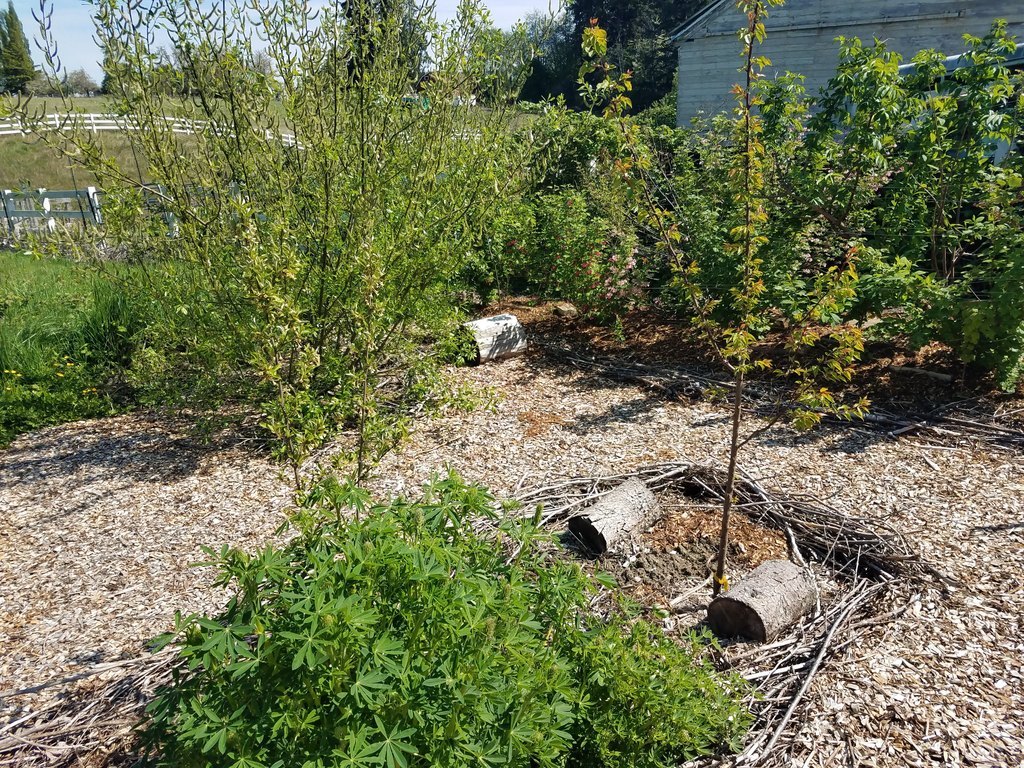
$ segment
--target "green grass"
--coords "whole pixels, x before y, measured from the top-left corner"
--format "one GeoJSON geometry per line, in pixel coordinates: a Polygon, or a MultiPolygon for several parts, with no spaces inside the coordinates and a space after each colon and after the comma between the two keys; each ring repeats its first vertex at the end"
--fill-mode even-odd
{"type": "MultiPolygon", "coordinates": [[[[82,168],[72,166],[59,152],[43,143],[38,138],[15,136],[0,136],[0,189],[36,189],[42,187],[50,189],[80,189],[96,185],[96,179],[82,168]]],[[[111,132],[99,134],[98,141],[124,171],[134,178],[138,177],[140,164],[145,174],[145,162],[138,164],[126,136],[111,132]]]]}
{"type": "MultiPolygon", "coordinates": [[[[71,163],[57,151],[36,137],[15,136],[0,136],[0,189],[40,188],[57,189],[78,189],[97,184],[95,177],[80,167],[72,167],[71,163]]],[[[136,156],[126,135],[114,131],[98,133],[97,140],[102,148],[130,178],[142,177],[144,181],[149,181],[145,159],[136,156]]],[[[28,103],[29,114],[65,114],[70,111],[97,114],[109,114],[112,110],[107,97],[74,98],[71,102],[71,110],[58,98],[34,97],[28,103]]],[[[14,102],[0,99],[0,122],[7,122],[14,102]]],[[[168,113],[173,114],[178,111],[173,100],[168,106],[168,113]]]]}
{"type": "Polygon", "coordinates": [[[80,266],[61,259],[40,259],[24,253],[0,251],[0,446],[19,434],[48,424],[112,414],[125,406],[124,397],[117,397],[119,375],[130,357],[132,332],[136,323],[130,303],[115,283],[80,266]]]}

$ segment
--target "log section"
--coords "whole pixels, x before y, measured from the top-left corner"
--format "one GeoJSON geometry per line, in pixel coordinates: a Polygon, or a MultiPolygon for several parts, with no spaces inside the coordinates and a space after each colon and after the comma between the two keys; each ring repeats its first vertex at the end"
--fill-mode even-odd
{"type": "Polygon", "coordinates": [[[757,642],[765,642],[772,639],[813,609],[816,603],[814,583],[809,571],[785,560],[771,560],[757,567],[748,576],[710,604],[708,610],[708,622],[712,630],[722,638],[740,637],[757,642]]]}
{"type": "Polygon", "coordinates": [[[514,315],[504,314],[465,323],[466,327],[472,332],[478,349],[478,362],[483,363],[515,356],[525,352],[528,344],[525,330],[514,315]]]}
{"type": "Polygon", "coordinates": [[[633,532],[647,527],[656,519],[658,512],[656,500],[652,491],[640,480],[633,478],[619,485],[587,509],[585,513],[569,520],[568,528],[583,544],[590,553],[596,556],[602,555],[618,542],[633,532]]]}

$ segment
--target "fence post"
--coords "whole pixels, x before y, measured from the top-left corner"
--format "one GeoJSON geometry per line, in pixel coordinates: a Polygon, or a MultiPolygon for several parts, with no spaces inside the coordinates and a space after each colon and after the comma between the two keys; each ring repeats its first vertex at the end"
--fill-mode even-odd
{"type": "MultiPolygon", "coordinates": [[[[51,205],[49,197],[46,196],[46,188],[39,188],[38,193],[42,199],[42,212],[48,215],[51,211],[51,205]]],[[[45,215],[46,227],[48,231],[52,232],[56,230],[56,221],[53,217],[45,215]]]]}
{"type": "Polygon", "coordinates": [[[13,236],[15,229],[14,220],[9,208],[8,199],[12,195],[12,191],[8,189],[4,189],[0,195],[0,201],[2,201],[3,212],[10,232],[13,236]]]}
{"type": "Polygon", "coordinates": [[[96,187],[92,186],[88,186],[86,189],[89,206],[95,224],[99,225],[102,224],[102,216],[96,187]]]}

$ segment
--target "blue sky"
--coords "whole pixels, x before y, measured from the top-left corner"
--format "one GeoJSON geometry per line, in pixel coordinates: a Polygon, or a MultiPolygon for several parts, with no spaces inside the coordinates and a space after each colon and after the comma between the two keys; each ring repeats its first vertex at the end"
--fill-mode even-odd
{"type": "MultiPolygon", "coordinates": [[[[47,0],[53,9],[53,34],[57,42],[60,56],[66,70],[84,68],[95,78],[100,78],[99,53],[93,39],[93,30],[89,4],[81,0],[47,0]]],[[[511,27],[517,20],[533,10],[548,11],[549,0],[490,0],[487,4],[496,25],[505,28],[511,27]]],[[[30,13],[39,7],[39,0],[14,0],[14,6],[30,40],[39,35],[38,28],[30,13]]],[[[442,18],[452,17],[459,0],[437,0],[436,4],[438,16],[442,18]]],[[[33,56],[38,66],[41,57],[33,43],[33,56]]],[[[0,0],[5,7],[7,0],[0,0]]]]}

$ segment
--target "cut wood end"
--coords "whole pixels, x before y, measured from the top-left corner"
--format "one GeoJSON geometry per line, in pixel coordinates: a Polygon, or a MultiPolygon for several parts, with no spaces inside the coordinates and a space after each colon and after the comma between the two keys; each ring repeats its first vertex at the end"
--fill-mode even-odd
{"type": "Polygon", "coordinates": [[[577,516],[569,520],[568,529],[584,546],[588,552],[596,556],[603,554],[608,550],[608,543],[590,518],[586,516],[577,516]]]}
{"type": "Polygon", "coordinates": [[[586,513],[570,519],[568,527],[593,556],[599,556],[604,554],[621,539],[650,525],[658,514],[657,502],[653,492],[639,479],[631,478],[610,491],[587,509],[586,513]]]}
{"type": "Polygon", "coordinates": [[[516,316],[511,314],[503,314],[468,322],[464,324],[472,333],[478,349],[478,361],[482,363],[499,360],[523,354],[528,346],[526,332],[516,316]]]}
{"type": "Polygon", "coordinates": [[[755,610],[745,603],[723,595],[715,599],[708,607],[708,621],[716,635],[725,638],[733,638],[738,637],[759,643],[767,641],[767,633],[764,623],[755,610]]]}
{"type": "Polygon", "coordinates": [[[812,610],[816,604],[813,580],[808,571],[786,560],[771,560],[760,565],[725,595],[719,596],[708,606],[708,624],[717,635],[724,638],[738,637],[757,642],[765,642],[772,639],[812,610]]]}

